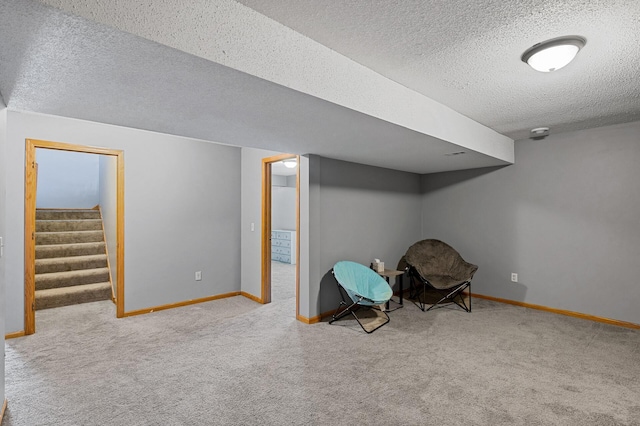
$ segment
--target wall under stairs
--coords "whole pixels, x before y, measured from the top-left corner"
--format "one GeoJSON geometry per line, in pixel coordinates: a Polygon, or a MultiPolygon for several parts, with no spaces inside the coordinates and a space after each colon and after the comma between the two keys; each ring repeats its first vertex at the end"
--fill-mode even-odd
{"type": "Polygon", "coordinates": [[[111,299],[112,293],[104,239],[102,221],[99,210],[63,210],[37,209],[36,214],[36,239],[35,292],[36,310],[111,299]]]}

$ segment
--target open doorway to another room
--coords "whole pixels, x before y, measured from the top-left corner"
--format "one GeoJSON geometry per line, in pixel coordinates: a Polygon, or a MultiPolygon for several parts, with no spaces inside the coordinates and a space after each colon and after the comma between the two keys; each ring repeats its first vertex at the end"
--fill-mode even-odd
{"type": "Polygon", "coordinates": [[[300,190],[299,156],[291,154],[283,154],[262,159],[262,278],[261,303],[268,303],[275,301],[281,303],[288,303],[295,304],[295,316],[299,318],[299,256],[300,190]]]}
{"type": "Polygon", "coordinates": [[[271,287],[272,301],[282,301],[296,298],[296,245],[297,241],[296,206],[296,193],[297,163],[295,159],[289,159],[272,164],[271,189],[272,202],[271,207],[271,287]]]}
{"type": "Polygon", "coordinates": [[[98,148],[77,146],[52,142],[27,140],[25,200],[25,334],[35,333],[35,311],[56,308],[75,304],[106,300],[116,303],[116,315],[121,316],[123,297],[118,298],[123,292],[123,218],[123,181],[122,152],[98,148]]]}

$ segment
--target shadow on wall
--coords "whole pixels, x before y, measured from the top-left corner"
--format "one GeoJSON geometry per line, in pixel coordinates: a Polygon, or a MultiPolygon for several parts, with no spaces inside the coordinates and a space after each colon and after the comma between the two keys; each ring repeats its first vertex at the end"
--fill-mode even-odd
{"type": "Polygon", "coordinates": [[[323,276],[320,283],[320,291],[319,308],[318,312],[322,314],[335,310],[341,298],[340,292],[338,288],[338,284],[330,269],[323,276]]]}
{"type": "Polygon", "coordinates": [[[497,166],[480,168],[451,172],[444,172],[427,175],[422,176],[437,176],[446,173],[448,177],[447,179],[438,180],[426,179],[422,179],[421,193],[423,193],[436,191],[445,188],[450,187],[462,182],[468,181],[513,165],[507,165],[503,166],[497,166]]]}
{"type": "Polygon", "coordinates": [[[358,190],[371,190],[379,192],[385,192],[415,194],[419,189],[417,185],[419,175],[411,173],[347,162],[340,160],[335,160],[322,157],[322,167],[326,170],[339,171],[339,173],[322,173],[321,180],[322,185],[326,187],[355,189],[358,190]]]}

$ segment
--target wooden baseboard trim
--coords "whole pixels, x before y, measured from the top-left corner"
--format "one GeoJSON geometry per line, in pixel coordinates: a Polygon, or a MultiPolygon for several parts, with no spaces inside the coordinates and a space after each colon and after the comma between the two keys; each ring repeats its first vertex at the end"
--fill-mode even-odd
{"type": "Polygon", "coordinates": [[[297,320],[305,324],[314,324],[320,321],[321,320],[320,316],[318,316],[310,318],[297,314],[296,317],[297,320]]]}
{"type": "Polygon", "coordinates": [[[246,292],[242,291],[239,294],[255,302],[262,304],[264,304],[264,302],[258,297],[246,292]]]}
{"type": "Polygon", "coordinates": [[[333,315],[337,310],[333,310],[322,313],[319,315],[309,318],[305,317],[301,315],[297,315],[297,320],[306,324],[314,324],[320,322],[324,319],[329,317],[333,315]]]}
{"type": "Polygon", "coordinates": [[[494,301],[502,303],[534,309],[577,318],[623,327],[634,329],[640,329],[640,324],[638,324],[590,315],[572,311],[559,309],[533,304],[495,297],[473,293],[472,297],[494,301]]]}
{"type": "Polygon", "coordinates": [[[7,407],[8,402],[6,398],[3,403],[2,407],[0,411],[0,423],[1,425],[4,415],[5,411],[7,407]]]}
{"type": "Polygon", "coordinates": [[[26,334],[24,330],[16,332],[5,334],[5,340],[10,339],[21,337],[25,336],[26,334]]]}
{"type": "Polygon", "coordinates": [[[232,297],[240,295],[240,292],[231,292],[218,295],[184,301],[171,304],[164,305],[143,309],[133,311],[125,312],[123,316],[126,317],[133,316],[150,313],[158,311],[170,309],[196,304],[207,302],[220,299],[232,297]]]}

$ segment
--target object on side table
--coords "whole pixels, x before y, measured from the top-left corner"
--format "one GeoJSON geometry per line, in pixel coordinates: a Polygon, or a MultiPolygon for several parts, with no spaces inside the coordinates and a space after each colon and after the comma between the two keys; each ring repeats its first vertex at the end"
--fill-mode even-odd
{"type": "Polygon", "coordinates": [[[479,267],[465,261],[455,249],[440,240],[428,239],[417,242],[408,249],[404,257],[409,269],[411,297],[418,300],[419,308],[424,311],[427,304],[425,299],[429,288],[438,293],[438,299],[426,311],[447,304],[454,303],[467,312],[471,312],[471,291],[470,287],[473,276],[479,267]],[[468,290],[468,306],[465,299],[464,290],[468,290]],[[419,288],[422,283],[422,289],[419,288]]]}

